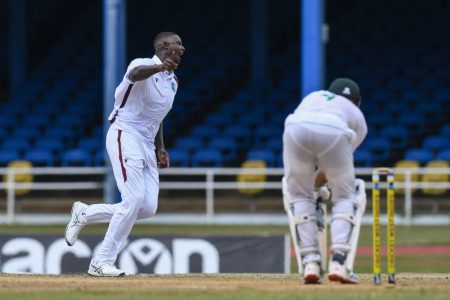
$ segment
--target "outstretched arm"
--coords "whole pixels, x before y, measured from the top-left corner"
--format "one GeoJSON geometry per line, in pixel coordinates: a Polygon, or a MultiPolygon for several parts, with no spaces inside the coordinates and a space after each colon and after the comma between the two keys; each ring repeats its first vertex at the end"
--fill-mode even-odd
{"type": "Polygon", "coordinates": [[[169,156],[165,149],[164,145],[163,136],[163,123],[161,123],[158,131],[156,135],[155,140],[157,159],[158,167],[161,168],[165,168],[170,166],[170,161],[169,156]]]}
{"type": "Polygon", "coordinates": [[[140,81],[144,80],[157,73],[169,70],[175,70],[178,66],[180,59],[178,55],[173,51],[169,57],[165,59],[163,63],[158,65],[144,65],[138,66],[134,68],[130,71],[128,75],[128,79],[133,82],[140,81]]]}

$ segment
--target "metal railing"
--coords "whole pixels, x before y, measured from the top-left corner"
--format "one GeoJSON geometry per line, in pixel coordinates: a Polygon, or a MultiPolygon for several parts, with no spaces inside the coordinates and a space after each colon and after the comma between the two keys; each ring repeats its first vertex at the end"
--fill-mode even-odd
{"type": "MultiPolygon", "coordinates": [[[[236,190],[244,188],[252,188],[268,190],[280,190],[281,198],[281,178],[284,170],[280,168],[256,169],[228,168],[168,168],[160,171],[161,178],[160,189],[175,190],[205,190],[205,218],[213,223],[215,200],[214,191],[219,190],[236,190]],[[235,177],[241,174],[252,175],[265,175],[269,176],[266,181],[244,182],[237,181],[235,177]],[[177,178],[185,176],[204,176],[204,180],[192,181],[163,181],[168,175],[177,178]],[[218,176],[224,177],[235,176],[230,178],[218,180],[218,176]]],[[[69,175],[105,175],[108,169],[101,167],[96,167],[38,168],[0,168],[0,175],[6,176],[6,180],[0,183],[0,190],[6,190],[6,223],[14,224],[16,195],[16,190],[100,190],[105,189],[104,176],[98,181],[93,181],[33,182],[17,182],[16,177],[21,174],[44,175],[56,175],[60,176],[69,175]]],[[[404,189],[404,209],[403,214],[407,224],[411,223],[413,212],[413,189],[431,188],[450,190],[450,181],[434,182],[412,181],[413,175],[436,174],[450,175],[450,169],[444,168],[421,168],[417,169],[399,168],[394,168],[394,174],[404,174],[404,181],[395,183],[397,188],[404,189]]],[[[372,189],[372,184],[369,179],[373,168],[359,168],[355,170],[357,176],[366,178],[366,189],[372,189]]],[[[385,188],[386,184],[381,184],[381,188],[385,188]]]]}

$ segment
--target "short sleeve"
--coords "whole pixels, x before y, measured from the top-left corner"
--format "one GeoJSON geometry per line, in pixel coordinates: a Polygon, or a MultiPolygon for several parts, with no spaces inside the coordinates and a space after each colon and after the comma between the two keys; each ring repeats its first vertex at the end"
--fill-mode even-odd
{"type": "Polygon", "coordinates": [[[154,63],[151,59],[147,59],[139,58],[138,59],[134,59],[129,65],[125,74],[123,80],[131,84],[132,84],[136,83],[134,82],[129,79],[129,75],[130,71],[134,69],[135,67],[143,65],[153,65],[154,63]]]}

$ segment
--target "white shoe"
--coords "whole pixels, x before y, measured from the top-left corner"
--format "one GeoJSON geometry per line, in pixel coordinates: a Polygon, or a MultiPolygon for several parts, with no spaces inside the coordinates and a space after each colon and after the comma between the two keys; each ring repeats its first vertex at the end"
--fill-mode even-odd
{"type": "Polygon", "coordinates": [[[106,262],[95,262],[91,261],[88,271],[88,274],[92,276],[103,277],[120,277],[125,275],[125,271],[119,269],[115,267],[112,263],[106,262]]]}
{"type": "Polygon", "coordinates": [[[355,273],[349,273],[346,269],[344,265],[336,261],[330,261],[329,267],[328,278],[331,281],[341,282],[342,283],[357,284],[359,281],[355,273]]]}
{"type": "Polygon", "coordinates": [[[320,265],[316,262],[308,262],[304,267],[304,273],[303,277],[306,284],[316,283],[320,283],[321,278],[320,269],[320,265]]]}
{"type": "Polygon", "coordinates": [[[88,206],[88,205],[78,201],[73,204],[71,212],[71,219],[67,226],[66,225],[65,236],[66,242],[69,246],[73,246],[77,240],[79,234],[86,224],[84,222],[84,214],[88,206]]]}

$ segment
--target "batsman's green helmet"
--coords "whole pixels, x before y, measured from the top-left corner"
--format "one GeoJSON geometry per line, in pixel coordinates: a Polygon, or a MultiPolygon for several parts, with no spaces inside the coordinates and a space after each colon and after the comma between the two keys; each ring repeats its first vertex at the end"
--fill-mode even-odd
{"type": "Polygon", "coordinates": [[[357,83],[351,79],[347,78],[336,78],[331,84],[328,90],[333,93],[347,98],[351,100],[359,102],[361,100],[359,87],[357,83]]]}

